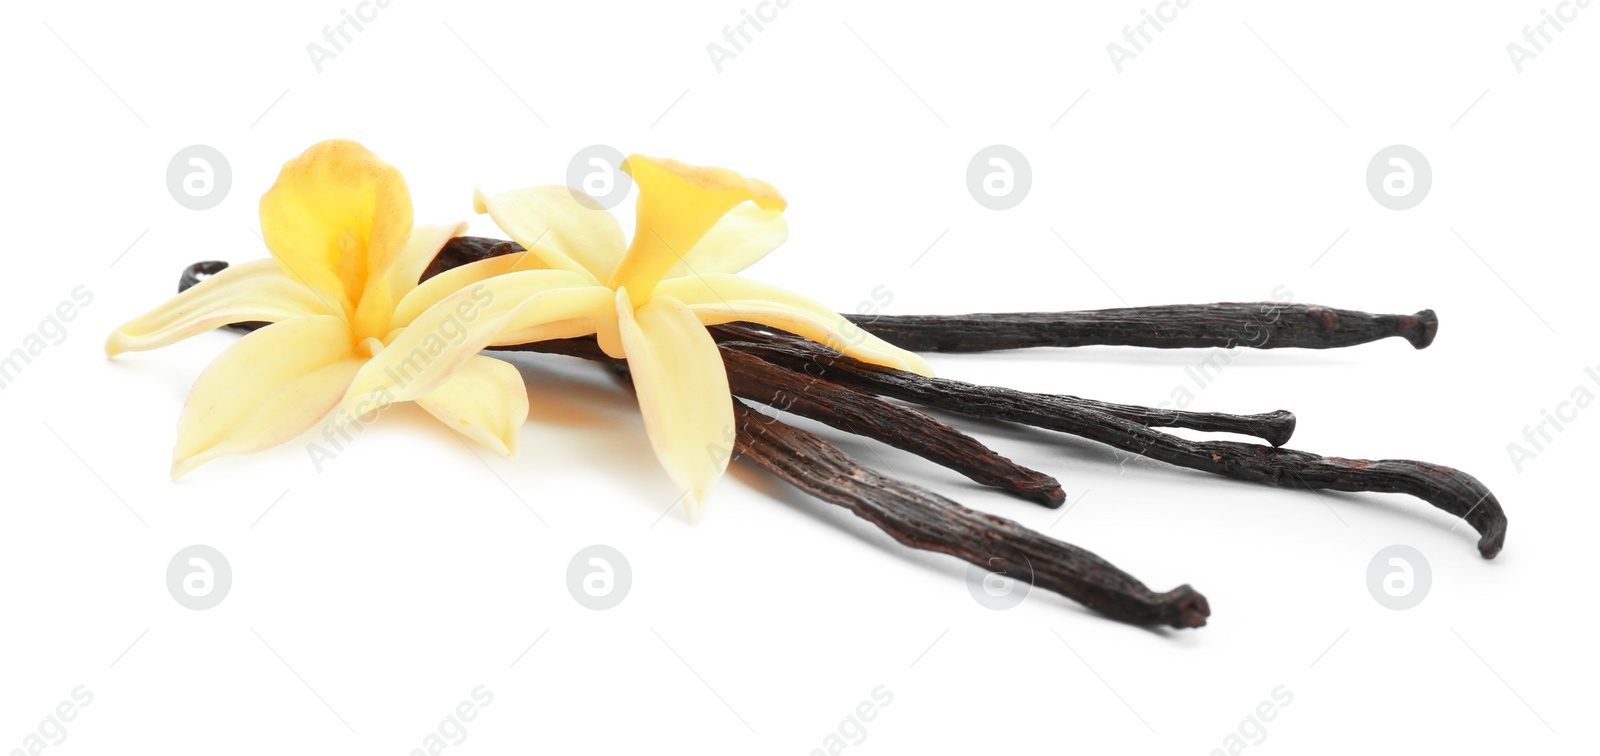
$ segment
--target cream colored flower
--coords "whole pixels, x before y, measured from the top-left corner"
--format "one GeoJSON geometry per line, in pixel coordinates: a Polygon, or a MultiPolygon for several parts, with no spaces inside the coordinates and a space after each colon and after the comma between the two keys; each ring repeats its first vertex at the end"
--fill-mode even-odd
{"type": "Polygon", "coordinates": [[[785,200],[768,184],[729,171],[634,155],[623,164],[638,187],[637,228],[630,245],[614,217],[588,196],[567,187],[547,186],[476,198],[476,205],[528,251],[469,264],[430,279],[398,306],[394,323],[406,329],[357,374],[350,395],[387,394],[401,400],[423,395],[446,380],[454,366],[488,347],[594,334],[608,355],[628,360],[648,435],[659,461],[679,487],[690,519],[698,519],[708,490],[727,468],[735,430],[726,372],[707,326],[739,321],[760,323],[818,341],[869,362],[928,375],[928,365],[918,356],[865,333],[831,309],[793,293],[736,275],[786,240],[785,200]],[[422,360],[421,340],[475,284],[493,293],[493,303],[467,327],[469,336],[440,356],[422,360]]]}
{"type": "MultiPolygon", "coordinates": [[[[232,345],[200,374],[180,416],[172,470],[174,479],[217,457],[265,450],[298,436],[338,406],[363,366],[403,332],[396,320],[396,309],[408,301],[413,309],[422,299],[410,297],[423,271],[446,241],[464,230],[465,224],[414,227],[409,193],[401,173],[353,141],[335,140],[321,142],[284,165],[277,182],[260,200],[261,232],[272,257],[230,267],[115,330],[106,342],[107,355],[154,349],[236,321],[271,322],[232,345]]],[[[515,453],[519,427],[527,417],[527,394],[518,370],[504,362],[470,353],[435,378],[427,391],[407,396],[457,431],[503,455],[515,453]]],[[[464,320],[492,302],[492,294],[477,288],[456,301],[418,340],[448,345],[464,320]]],[[[361,413],[378,408],[386,396],[366,396],[361,413]]]]}

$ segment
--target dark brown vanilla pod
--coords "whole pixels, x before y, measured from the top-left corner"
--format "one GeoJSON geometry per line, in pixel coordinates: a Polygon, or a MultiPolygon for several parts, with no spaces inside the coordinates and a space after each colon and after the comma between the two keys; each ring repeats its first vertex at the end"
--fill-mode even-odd
{"type": "MultiPolygon", "coordinates": [[[[1192,412],[1129,404],[1117,404],[1063,394],[1047,394],[999,389],[1021,397],[1050,413],[1050,407],[1077,408],[1099,412],[1151,428],[1185,428],[1191,431],[1220,432],[1236,432],[1242,436],[1253,436],[1277,447],[1287,444],[1294,432],[1294,413],[1277,410],[1251,415],[1231,415],[1219,412],[1192,412]]],[[[712,328],[712,335],[718,342],[746,352],[746,342],[758,351],[772,344],[789,344],[796,337],[747,324],[727,324],[712,328]]],[[[822,364],[806,363],[806,355],[821,360],[832,360],[839,353],[815,343],[820,348],[793,359],[774,359],[791,370],[820,376],[822,364]]],[[[974,389],[988,389],[974,384],[964,384],[974,389]]],[[[771,356],[763,350],[763,356],[771,356]]]]}
{"type": "Polygon", "coordinates": [[[1032,585],[1059,593],[1111,618],[1136,624],[1191,628],[1204,626],[1210,612],[1206,598],[1186,584],[1160,594],[1095,554],[1028,529],[1011,520],[972,510],[929,491],[882,475],[860,465],[823,439],[760,413],[735,400],[736,454],[758,465],[812,496],[849,509],[908,547],[952,555],[989,571],[999,564],[1017,567],[1032,585]]]}
{"type": "Polygon", "coordinates": [[[1054,509],[1065,503],[1066,495],[1055,478],[1012,462],[968,435],[916,409],[886,401],[876,395],[802,373],[789,371],[725,345],[721,352],[734,395],[826,424],[839,430],[867,437],[918,455],[960,473],[980,484],[999,488],[1054,509]]]}
{"type": "Polygon", "coordinates": [[[942,316],[920,315],[852,315],[847,317],[867,331],[899,347],[913,351],[978,352],[1040,347],[1073,347],[1095,345],[1131,346],[1155,348],[1197,348],[1206,347],[1266,349],[1287,348],[1327,349],[1359,345],[1390,337],[1404,338],[1419,350],[1432,344],[1439,322],[1432,309],[1409,315],[1385,315],[1307,305],[1262,302],[1158,306],[1043,313],[988,313],[942,316]]]}
{"type": "Polygon", "coordinates": [[[736,348],[794,371],[807,371],[832,381],[893,398],[972,417],[1002,420],[1054,430],[1093,440],[1130,453],[1179,466],[1234,478],[1292,488],[1408,494],[1463,519],[1480,534],[1478,549],[1484,558],[1493,558],[1502,549],[1508,520],[1493,493],[1473,476],[1454,468],[1410,460],[1365,460],[1323,456],[1301,451],[1228,441],[1190,441],[1078,403],[1059,401],[1059,397],[921,376],[865,363],[804,339],[742,326],[723,326],[724,335],[743,340],[736,348]]]}

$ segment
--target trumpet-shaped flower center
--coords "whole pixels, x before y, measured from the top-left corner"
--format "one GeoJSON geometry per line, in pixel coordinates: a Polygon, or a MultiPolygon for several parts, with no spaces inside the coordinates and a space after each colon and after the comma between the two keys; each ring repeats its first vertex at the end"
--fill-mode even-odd
{"type": "Polygon", "coordinates": [[[366,242],[357,231],[346,226],[338,235],[335,242],[338,252],[336,270],[346,297],[353,303],[359,304],[368,279],[368,266],[367,262],[368,246],[366,242]]]}

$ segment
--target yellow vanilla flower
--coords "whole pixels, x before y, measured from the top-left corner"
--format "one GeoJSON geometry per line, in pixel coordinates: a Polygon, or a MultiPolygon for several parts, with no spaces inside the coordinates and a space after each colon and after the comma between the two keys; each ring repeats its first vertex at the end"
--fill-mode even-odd
{"type": "MultiPolygon", "coordinates": [[[[174,479],[217,457],[265,450],[298,436],[338,406],[361,368],[400,334],[394,312],[402,306],[421,312],[428,293],[413,297],[419,277],[444,244],[466,225],[414,226],[409,191],[399,171],[353,141],[333,140],[320,143],[285,164],[276,182],[260,201],[262,236],[273,257],[227,268],[113,332],[106,343],[107,355],[158,348],[232,322],[270,321],[225,350],[197,379],[180,416],[172,470],[174,479]]],[[[408,397],[456,430],[503,455],[514,454],[520,425],[527,419],[527,396],[519,372],[506,362],[468,354],[423,393],[408,397]]],[[[451,303],[452,311],[432,321],[424,340],[447,345],[494,295],[481,289],[451,303]]],[[[387,397],[370,396],[355,409],[367,415],[387,405],[387,397]]]]}
{"type": "Polygon", "coordinates": [[[607,355],[628,361],[648,435],[657,457],[681,491],[691,521],[698,518],[708,489],[727,468],[734,440],[732,401],[720,353],[706,327],[736,321],[756,322],[821,342],[868,362],[925,374],[930,372],[922,358],[865,333],[831,309],[788,291],[733,275],[775,249],[786,239],[785,200],[768,184],[729,171],[634,155],[623,164],[638,187],[636,231],[630,245],[615,218],[589,196],[563,186],[538,187],[475,199],[477,211],[486,213],[527,252],[488,259],[447,271],[418,287],[416,303],[401,302],[394,322],[407,328],[357,374],[350,396],[385,393],[401,401],[434,389],[459,361],[470,359],[480,348],[594,334],[607,355]],[[466,302],[474,285],[493,293],[493,302],[466,328],[468,336],[442,353],[429,355],[421,336],[437,327],[456,302],[466,302]]]}

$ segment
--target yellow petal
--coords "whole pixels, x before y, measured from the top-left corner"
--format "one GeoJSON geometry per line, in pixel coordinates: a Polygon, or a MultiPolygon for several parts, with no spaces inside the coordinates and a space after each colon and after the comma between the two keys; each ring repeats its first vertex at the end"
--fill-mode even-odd
{"type": "Polygon", "coordinates": [[[678,486],[690,521],[698,521],[709,489],[726,470],[732,451],[735,435],[732,400],[720,351],[708,332],[685,305],[672,297],[658,295],[641,307],[633,309],[626,289],[617,291],[617,307],[621,338],[633,379],[646,430],[658,460],[678,486]]]}
{"type": "Polygon", "coordinates": [[[338,314],[314,292],[284,274],[272,259],[264,259],[229,267],[179,294],[153,310],[124,324],[111,334],[106,343],[106,355],[111,358],[123,352],[155,349],[230,323],[246,321],[276,322],[303,315],[329,315],[338,314]]]}
{"type": "Polygon", "coordinates": [[[285,320],[249,334],[223,352],[199,375],[180,416],[172,470],[174,480],[215,457],[263,451],[291,439],[313,426],[338,404],[363,361],[353,353],[353,337],[342,318],[328,315],[312,315],[285,320]]]}
{"type": "Polygon", "coordinates": [[[489,196],[477,192],[474,202],[478,213],[487,212],[504,232],[550,268],[584,273],[594,277],[594,284],[606,280],[622,257],[624,246],[623,233],[614,216],[590,196],[578,190],[563,186],[540,186],[489,196]]]}
{"type": "Polygon", "coordinates": [[[688,305],[706,326],[740,321],[756,323],[780,329],[825,345],[866,362],[925,375],[933,375],[930,366],[917,354],[897,347],[869,333],[832,310],[812,300],[780,288],[730,274],[708,274],[701,276],[663,280],[656,294],[674,296],[688,305]]]}
{"type": "Polygon", "coordinates": [[[353,331],[362,337],[381,337],[392,330],[393,312],[398,301],[415,288],[423,271],[449,239],[465,231],[466,223],[445,226],[421,225],[415,227],[400,254],[383,274],[369,277],[366,288],[360,299],[352,325],[353,331]]]}
{"type": "Polygon", "coordinates": [[[574,336],[593,331],[593,325],[581,326],[594,318],[610,319],[611,289],[589,284],[584,276],[569,271],[537,270],[504,274],[471,285],[443,299],[416,317],[408,326],[392,335],[387,345],[366,364],[354,382],[346,403],[365,400],[368,395],[382,395],[389,401],[414,400],[439,388],[459,366],[506,333],[523,331],[547,324],[563,324],[564,330],[548,338],[574,336]]]}
{"type": "Polygon", "coordinates": [[[551,269],[540,259],[526,251],[488,258],[447,270],[418,285],[402,298],[394,310],[391,323],[391,328],[401,328],[409,325],[416,317],[446,297],[471,285],[509,272],[551,269]]]}
{"type": "Polygon", "coordinates": [[[284,165],[276,182],[260,201],[262,235],[274,257],[289,275],[304,282],[353,316],[370,274],[382,275],[403,248],[412,229],[412,208],[408,190],[400,172],[352,140],[330,140],[316,144],[284,165]]]}
{"type": "Polygon", "coordinates": [[[787,203],[774,188],[760,180],[748,179],[724,168],[690,166],[674,160],[631,155],[623,165],[638,186],[636,225],[634,236],[626,254],[608,282],[614,288],[628,288],[635,307],[647,303],[657,282],[688,253],[721,218],[737,205],[750,200],[765,210],[782,210],[787,203]]]}
{"type": "Polygon", "coordinates": [[[724,273],[737,273],[763,258],[785,242],[788,235],[788,227],[782,211],[765,209],[754,203],[747,202],[734,207],[715,224],[688,253],[664,275],[668,278],[717,272],[724,273]]]}
{"type": "Polygon", "coordinates": [[[399,301],[417,287],[421,277],[443,247],[450,239],[463,235],[467,228],[467,223],[433,225],[429,224],[418,225],[414,227],[405,245],[384,276],[389,295],[393,301],[399,301]]]}
{"type": "Polygon", "coordinates": [[[517,368],[506,362],[477,354],[461,364],[443,385],[416,400],[417,404],[456,431],[503,456],[510,457],[516,453],[520,426],[527,420],[528,406],[526,387],[517,368]]]}

